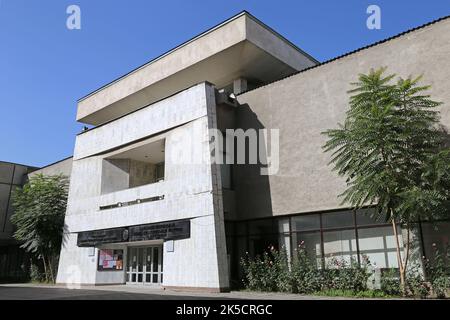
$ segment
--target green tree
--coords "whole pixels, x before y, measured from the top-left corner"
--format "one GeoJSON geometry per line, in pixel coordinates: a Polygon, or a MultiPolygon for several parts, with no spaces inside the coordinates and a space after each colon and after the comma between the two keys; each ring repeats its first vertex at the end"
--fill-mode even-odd
{"type": "Polygon", "coordinates": [[[48,176],[40,174],[34,176],[21,188],[17,188],[12,196],[15,212],[10,221],[17,227],[13,237],[22,243],[21,247],[33,254],[38,258],[42,260],[45,272],[46,280],[55,282],[55,274],[54,270],[55,260],[58,257],[62,240],[64,221],[67,199],[68,179],[62,175],[48,176]]]}
{"type": "Polygon", "coordinates": [[[417,85],[421,77],[401,79],[392,84],[395,75],[384,76],[385,67],[359,76],[359,81],[351,84],[355,87],[350,92],[349,108],[344,124],[339,124],[339,128],[323,132],[329,137],[323,148],[327,152],[332,151],[331,163],[338,174],[346,178],[347,187],[341,196],[346,203],[357,209],[367,205],[374,205],[376,209],[373,214],[375,218],[391,222],[396,238],[397,256],[403,293],[406,294],[405,278],[410,248],[410,232],[414,223],[420,219],[426,220],[449,214],[448,206],[450,195],[450,152],[445,148],[446,136],[439,124],[439,113],[436,109],[441,103],[432,100],[424,92],[430,87],[417,85]],[[397,233],[397,223],[407,230],[403,259],[397,233]]]}

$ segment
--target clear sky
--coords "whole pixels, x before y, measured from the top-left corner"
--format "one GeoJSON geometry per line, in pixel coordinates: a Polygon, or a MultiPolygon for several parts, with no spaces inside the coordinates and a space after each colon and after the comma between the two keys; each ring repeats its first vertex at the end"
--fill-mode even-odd
{"type": "Polygon", "coordinates": [[[345,0],[340,1],[302,0],[289,1],[261,0],[168,0],[161,1],[137,0],[118,1],[94,0],[39,0],[0,0],[0,160],[39,166],[43,166],[72,155],[76,132],[80,132],[83,125],[75,121],[76,100],[138,66],[245,9],[320,61],[326,60],[444,16],[450,14],[450,0],[410,1],[345,0]],[[66,26],[66,8],[74,3],[81,8],[81,30],[69,30],[66,26]],[[367,8],[371,3],[381,7],[381,30],[369,30],[366,26],[367,8]]]}

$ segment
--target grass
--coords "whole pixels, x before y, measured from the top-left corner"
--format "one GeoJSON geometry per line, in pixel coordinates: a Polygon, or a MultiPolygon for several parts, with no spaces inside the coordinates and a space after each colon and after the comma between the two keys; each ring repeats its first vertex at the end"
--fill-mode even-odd
{"type": "Polygon", "coordinates": [[[357,292],[350,290],[344,290],[328,289],[330,290],[325,290],[316,292],[311,295],[334,297],[341,297],[364,298],[399,298],[399,296],[391,295],[389,295],[380,290],[371,290],[357,291],[357,292]]]}

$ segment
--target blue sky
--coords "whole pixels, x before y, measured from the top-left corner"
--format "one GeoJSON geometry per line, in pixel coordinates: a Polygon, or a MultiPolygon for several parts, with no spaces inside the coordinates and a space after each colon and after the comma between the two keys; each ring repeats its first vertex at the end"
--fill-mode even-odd
{"type": "Polygon", "coordinates": [[[245,9],[270,26],[317,59],[323,61],[446,15],[450,14],[450,1],[435,0],[423,1],[382,1],[370,0],[323,1],[213,0],[169,0],[161,1],[129,0],[125,1],[87,0],[76,1],[72,0],[0,0],[0,160],[42,166],[72,155],[76,132],[80,132],[83,125],[75,121],[76,100],[123,74],[241,11],[245,9]],[[81,7],[81,30],[67,30],[66,25],[66,9],[71,3],[81,7]],[[369,30],[366,26],[366,9],[372,3],[381,7],[381,30],[369,30]]]}

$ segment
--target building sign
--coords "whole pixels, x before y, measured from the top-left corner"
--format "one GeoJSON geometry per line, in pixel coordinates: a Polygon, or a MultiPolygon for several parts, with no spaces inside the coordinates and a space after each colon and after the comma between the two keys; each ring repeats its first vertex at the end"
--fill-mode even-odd
{"type": "Polygon", "coordinates": [[[181,220],[179,221],[174,221],[141,225],[110,229],[98,230],[82,232],[78,233],[77,245],[80,247],[91,247],[111,243],[130,242],[152,240],[176,240],[190,238],[190,220],[181,220]]]}
{"type": "Polygon", "coordinates": [[[129,241],[135,241],[156,240],[160,239],[165,240],[173,240],[189,238],[190,236],[190,220],[184,220],[182,221],[177,221],[142,225],[129,227],[129,241]]]}
{"type": "Polygon", "coordinates": [[[98,230],[83,232],[78,233],[77,246],[82,247],[93,247],[102,244],[124,242],[123,235],[127,228],[115,228],[113,229],[108,229],[98,230]]]}

